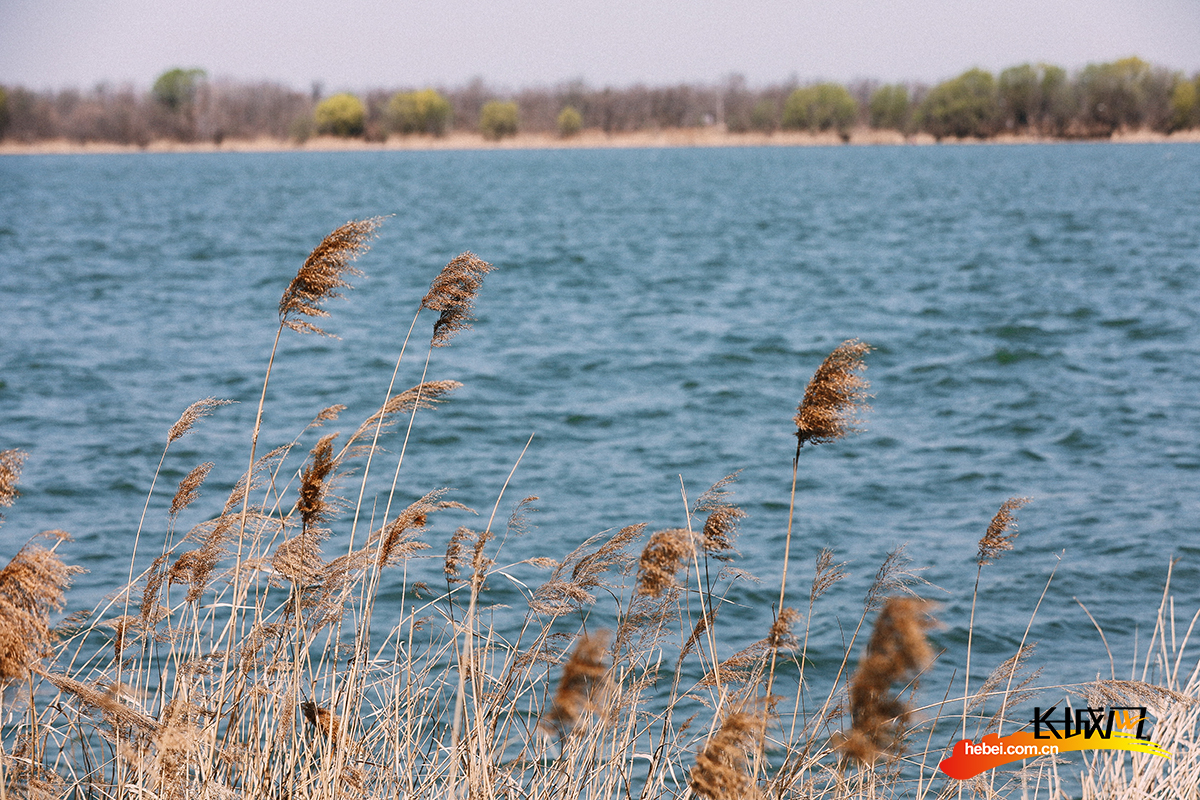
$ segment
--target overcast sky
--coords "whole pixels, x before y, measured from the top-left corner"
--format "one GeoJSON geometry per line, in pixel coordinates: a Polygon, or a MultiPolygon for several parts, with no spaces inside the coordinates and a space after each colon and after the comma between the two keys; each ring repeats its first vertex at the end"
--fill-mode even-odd
{"type": "Polygon", "coordinates": [[[685,82],[712,83],[739,72],[754,86],[783,81],[876,79],[936,82],[975,66],[995,71],[1026,61],[1044,61],[1071,68],[1136,54],[1155,64],[1192,73],[1200,70],[1200,0],[674,0],[420,0],[319,2],[315,0],[0,0],[0,82],[36,89],[90,88],[100,82],[148,87],[159,73],[174,66],[204,68],[212,78],[277,81],[302,89],[320,80],[329,91],[433,85],[458,86],[478,76],[494,87],[548,86],[580,78],[593,87],[685,82]]]}

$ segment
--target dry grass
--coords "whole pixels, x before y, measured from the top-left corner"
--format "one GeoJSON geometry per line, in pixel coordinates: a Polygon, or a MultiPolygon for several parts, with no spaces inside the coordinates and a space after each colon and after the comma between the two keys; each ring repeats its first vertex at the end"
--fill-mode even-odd
{"type": "MultiPolygon", "coordinates": [[[[50,627],[73,572],[59,557],[61,533],[29,543],[0,573],[0,675],[4,688],[0,798],[353,798],[587,800],[682,798],[876,798],[1011,794],[1057,798],[1073,778],[1054,764],[996,774],[965,787],[936,773],[936,765],[962,730],[1010,727],[1033,695],[1065,691],[1035,687],[1028,643],[961,698],[919,687],[916,679],[933,658],[928,603],[910,595],[914,579],[900,546],[881,565],[856,620],[838,621],[849,634],[832,682],[808,676],[810,626],[828,590],[847,576],[832,550],[822,550],[812,568],[807,610],[762,608],[761,639],[737,649],[719,640],[714,623],[746,569],[737,565],[736,539],[747,516],[730,501],[732,474],[703,494],[678,527],[646,536],[642,523],[597,535],[559,559],[544,554],[513,565],[503,558],[505,543],[525,530],[536,497],[517,502],[503,531],[502,486],[490,515],[465,525],[468,510],[435,486],[407,501],[395,490],[409,436],[393,456],[379,446],[400,419],[433,410],[459,384],[422,378],[413,389],[394,394],[395,372],[380,407],[343,440],[334,432],[317,437],[306,455],[297,445],[305,432],[337,418],[343,407],[324,408],[295,440],[257,456],[272,349],[245,471],[227,498],[200,496],[212,463],[193,468],[169,500],[150,489],[145,512],[165,517],[167,536],[151,555],[134,553],[127,582],[92,612],[50,627]],[[518,588],[525,600],[504,618],[486,604],[486,590],[500,580],[518,588]],[[373,462],[395,459],[393,487],[376,498],[365,491],[373,462]],[[438,582],[414,578],[431,570],[417,563],[441,536],[438,582]],[[400,599],[378,604],[382,586],[400,599]],[[864,648],[858,633],[873,630],[864,648]]],[[[1084,797],[1193,797],[1200,780],[1200,669],[1187,645],[1196,618],[1179,629],[1166,591],[1140,681],[1105,681],[1069,690],[1102,698],[1132,697],[1154,707],[1156,740],[1175,749],[1175,760],[1100,754],[1090,761],[1081,783],[1084,797]]],[[[798,444],[833,443],[855,430],[868,388],[861,375],[867,345],[850,339],[818,367],[795,416],[798,444]]],[[[280,331],[323,332],[307,319],[327,315],[320,303],[340,293],[379,221],[364,220],[341,227],[314,250],[280,300],[280,331]]],[[[429,354],[466,328],[488,265],[467,252],[446,266],[418,307],[436,312],[429,354]]],[[[979,546],[979,568],[1012,546],[1019,499],[1005,502],[979,546]]],[[[0,452],[0,504],[12,504],[24,453],[0,452]]],[[[168,446],[223,403],[210,398],[192,405],[167,434],[168,446]]]]}

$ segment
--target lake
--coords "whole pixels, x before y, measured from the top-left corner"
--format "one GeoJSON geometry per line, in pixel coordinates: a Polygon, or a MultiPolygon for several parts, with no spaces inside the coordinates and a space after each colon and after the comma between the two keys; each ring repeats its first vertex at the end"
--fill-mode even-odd
{"type": "MultiPolygon", "coordinates": [[[[417,414],[398,488],[406,502],[439,487],[486,516],[530,435],[534,438],[505,492],[501,515],[523,496],[538,495],[531,532],[506,542],[500,563],[564,554],[595,532],[645,521],[651,530],[685,525],[685,501],[739,469],[734,499],[744,511],[737,564],[763,580],[733,584],[717,632],[731,650],[765,635],[777,597],[795,446],[793,416],[810,375],[839,341],[865,339],[873,408],[861,434],[801,452],[788,603],[805,610],[815,554],[828,546],[851,574],[819,602],[813,617],[813,669],[828,679],[880,561],[902,543],[922,584],[913,590],[940,603],[934,687],[962,668],[979,539],[1004,499],[1027,495],[1014,550],[982,570],[974,640],[974,682],[1015,651],[1049,577],[1055,573],[1031,627],[1046,684],[1110,676],[1110,659],[1082,604],[1103,628],[1120,678],[1148,637],[1171,559],[1180,616],[1190,618],[1200,599],[1200,144],[983,146],[51,156],[0,158],[0,448],[28,451],[18,503],[6,509],[0,551],[5,560],[34,532],[59,527],[75,536],[60,552],[89,571],[77,579],[69,607],[91,607],[126,580],[132,541],[169,428],[188,404],[207,396],[234,399],[170,448],[147,515],[143,565],[160,546],[174,484],[202,460],[217,464],[180,528],[216,515],[249,456],[249,440],[283,290],[321,237],[348,219],[388,215],[345,300],[328,302],[330,339],[285,332],[272,375],[260,448],[290,442],[324,406],[347,405],[334,429],[349,433],[382,402],[400,345],[431,279],[455,255],[468,249],[496,266],[479,296],[475,326],[432,354],[428,377],[464,383],[440,409],[417,414]]],[[[442,551],[455,526],[484,524],[460,512],[445,512],[427,534],[434,556],[413,569],[440,580],[442,551]]],[[[433,318],[425,311],[397,379],[401,389],[419,382],[433,318]]],[[[524,608],[515,585],[497,577],[484,602],[524,608]]],[[[329,551],[345,541],[346,523],[337,522],[329,551]]],[[[357,476],[344,480],[344,494],[357,495],[357,476]]],[[[391,466],[371,476],[390,484],[391,466]]]]}

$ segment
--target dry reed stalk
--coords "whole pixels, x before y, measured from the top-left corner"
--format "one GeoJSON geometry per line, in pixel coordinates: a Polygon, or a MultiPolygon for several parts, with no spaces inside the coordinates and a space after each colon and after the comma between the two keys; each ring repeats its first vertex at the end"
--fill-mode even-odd
{"type": "Polygon", "coordinates": [[[434,280],[427,294],[422,298],[421,307],[440,312],[440,316],[434,325],[431,345],[435,347],[445,346],[456,333],[470,328],[475,299],[485,277],[494,267],[469,252],[465,252],[448,263],[434,280]]]}
{"type": "MultiPolygon", "coordinates": [[[[25,679],[37,661],[50,654],[49,612],[63,609],[65,591],[70,585],[72,576],[84,572],[81,568],[64,564],[52,547],[48,549],[31,541],[24,546],[0,572],[0,681],[25,679]]],[[[39,536],[60,542],[70,538],[64,531],[49,531],[39,536]]]]}
{"type": "Polygon", "coordinates": [[[926,631],[936,623],[930,615],[932,604],[924,600],[908,597],[892,597],[884,601],[863,657],[850,683],[850,697],[852,727],[839,744],[840,750],[847,756],[864,763],[872,763],[883,753],[899,754],[906,725],[911,712],[902,700],[891,694],[891,684],[910,680],[931,663],[934,654],[926,636],[926,631]]]}
{"type": "MultiPolygon", "coordinates": [[[[835,563],[833,551],[825,547],[816,556],[813,581],[810,587],[810,594],[807,614],[805,618],[805,628],[799,656],[800,664],[799,685],[803,687],[807,660],[808,644],[815,601],[846,577],[847,573],[844,568],[847,562],[835,563]]],[[[800,708],[803,691],[799,690],[796,695],[788,741],[794,740],[797,721],[800,717],[800,708]]]]}
{"type": "Polygon", "coordinates": [[[184,800],[189,794],[188,768],[189,756],[199,742],[202,731],[200,726],[205,712],[197,705],[174,696],[161,715],[161,725],[154,738],[155,752],[153,768],[157,790],[160,796],[174,800],[184,800]]]}
{"type": "MultiPolygon", "coordinates": [[[[279,324],[269,358],[251,437],[249,465],[241,483],[241,512],[236,539],[236,562],[233,573],[232,608],[223,643],[224,657],[216,707],[221,708],[225,703],[226,678],[237,635],[244,633],[244,627],[239,624],[243,590],[242,576],[246,527],[250,514],[249,493],[252,488],[257,465],[256,456],[267,390],[282,331],[286,328],[302,333],[328,335],[324,330],[300,317],[324,317],[329,315],[320,305],[326,300],[342,296],[339,290],[351,287],[345,276],[360,274],[350,263],[368,248],[368,243],[381,223],[382,217],[347,222],[325,237],[310,254],[282,295],[279,304],[279,324]]],[[[189,598],[196,592],[194,585],[189,591],[189,598]]]]}
{"type": "Polygon", "coordinates": [[[538,730],[545,735],[553,736],[560,741],[564,739],[578,726],[585,714],[597,710],[602,704],[601,700],[608,684],[608,667],[604,664],[611,635],[608,631],[598,631],[591,634],[584,633],[580,638],[570,658],[565,665],[550,710],[538,722],[538,730]]]}
{"type": "Polygon", "coordinates": [[[124,701],[121,690],[124,686],[100,686],[83,682],[62,673],[43,673],[44,677],[59,690],[73,696],[87,708],[99,711],[103,719],[115,730],[125,731],[140,736],[154,735],[160,728],[159,722],[142,711],[134,708],[124,701]]]}
{"type": "Polygon", "coordinates": [[[1015,512],[1030,502],[1030,498],[1020,497],[1012,497],[1003,502],[991,521],[984,535],[978,543],[977,564],[977,573],[974,586],[968,628],[968,636],[964,672],[964,703],[962,717],[962,737],[967,737],[967,719],[971,697],[969,686],[972,654],[974,619],[978,594],[978,588],[983,566],[990,564],[1004,552],[1013,548],[1012,540],[1018,535],[1015,512]]]}
{"type": "Polygon", "coordinates": [[[328,336],[327,332],[317,326],[297,317],[326,317],[330,314],[320,306],[327,299],[343,297],[340,290],[351,287],[345,276],[358,276],[363,273],[350,265],[352,261],[369,248],[369,242],[382,222],[382,217],[349,221],[330,233],[310,254],[282,295],[279,305],[280,325],[301,333],[313,333],[328,336]]]}
{"type": "MultiPolygon", "coordinates": [[[[861,374],[866,368],[863,358],[872,348],[856,338],[843,342],[824,360],[808,383],[793,420],[796,426],[797,448],[793,460],[793,469],[778,608],[784,608],[794,515],[799,456],[803,446],[807,441],[814,445],[839,440],[855,430],[860,414],[869,408],[866,404],[868,384],[861,374]]],[[[773,656],[766,691],[770,694],[774,679],[775,665],[773,656]]]]}
{"type": "Polygon", "coordinates": [[[748,767],[750,754],[758,756],[766,730],[769,698],[761,698],[757,702],[740,705],[728,713],[715,733],[710,737],[697,757],[689,776],[689,786],[694,793],[712,800],[743,800],[760,796],[748,767]]]}
{"type": "MultiPolygon", "coordinates": [[[[168,431],[167,440],[154,473],[134,537],[130,558],[127,587],[132,588],[141,535],[154,491],[168,451],[172,443],[185,436],[200,419],[210,414],[215,408],[234,402],[210,397],[191,404],[168,431]]],[[[173,532],[175,513],[194,498],[194,493],[189,499],[187,487],[182,484],[173,499],[171,519],[169,530],[173,532]]],[[[156,601],[147,602],[143,596],[142,619],[157,621],[156,601]]],[[[122,660],[118,651],[115,661],[114,680],[118,685],[121,681],[122,660]]],[[[132,592],[126,591],[122,617],[129,617],[129,604],[132,592]]],[[[200,475],[192,490],[204,479],[200,475]]],[[[119,789],[124,790],[123,778],[119,783],[119,789]]],[[[195,470],[184,481],[197,475],[195,470]]],[[[161,565],[156,562],[155,569],[160,569],[161,565]]],[[[118,733],[117,740],[119,747],[121,738],[118,733]]],[[[168,546],[165,542],[163,556],[168,546]]],[[[123,634],[117,638],[123,640],[123,634]]]]}

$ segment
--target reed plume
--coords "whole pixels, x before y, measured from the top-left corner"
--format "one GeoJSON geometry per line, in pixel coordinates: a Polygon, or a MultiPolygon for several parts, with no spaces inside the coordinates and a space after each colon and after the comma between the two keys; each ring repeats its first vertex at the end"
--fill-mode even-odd
{"type": "Polygon", "coordinates": [[[148,629],[152,624],[157,622],[163,613],[163,609],[159,604],[159,600],[162,586],[167,577],[167,562],[169,558],[165,553],[155,559],[148,573],[139,608],[139,614],[142,627],[148,629]]]}
{"type": "Polygon", "coordinates": [[[320,574],[326,565],[321,557],[320,540],[310,532],[306,531],[279,544],[271,558],[271,568],[279,575],[301,588],[309,586],[320,574]]]}
{"type": "Polygon", "coordinates": [[[122,729],[142,735],[153,734],[159,729],[158,721],[126,702],[122,692],[123,686],[103,686],[84,682],[61,673],[45,673],[44,678],[61,691],[71,694],[85,707],[99,711],[103,719],[115,729],[122,729]]]}
{"type": "Polygon", "coordinates": [[[932,604],[924,600],[908,597],[889,597],[883,604],[864,655],[851,681],[849,695],[853,727],[841,740],[839,747],[846,756],[870,764],[883,753],[899,754],[905,729],[911,712],[905,703],[891,692],[891,684],[909,680],[928,666],[934,657],[925,632],[935,624],[931,616],[932,604]]]}
{"type": "Polygon", "coordinates": [[[566,663],[549,712],[538,723],[539,731],[562,740],[577,726],[586,712],[593,711],[600,705],[599,700],[607,683],[608,671],[604,661],[611,634],[603,630],[590,634],[582,633],[570,658],[566,663]]]}
{"type": "Polygon", "coordinates": [[[684,529],[668,529],[655,532],[644,549],[639,560],[639,570],[637,580],[637,594],[657,597],[676,586],[675,575],[688,559],[695,557],[695,538],[691,531],[684,529]]]}
{"type": "Polygon", "coordinates": [[[627,550],[644,532],[647,525],[640,523],[619,530],[593,551],[587,552],[603,534],[591,537],[557,563],[543,559],[531,559],[530,563],[540,566],[554,568],[551,577],[537,589],[530,601],[530,608],[536,613],[551,616],[559,616],[597,601],[592,590],[609,585],[604,576],[613,569],[625,573],[635,560],[627,550]]]}
{"type": "MultiPolygon", "coordinates": [[[[793,629],[802,616],[795,608],[784,608],[772,624],[766,637],[750,644],[720,663],[701,678],[697,685],[719,687],[721,683],[744,683],[756,680],[761,677],[765,666],[765,659],[769,654],[773,660],[778,651],[793,648],[799,643],[793,629]]],[[[706,617],[703,621],[707,623],[712,621],[706,617]]]]}
{"type": "Polygon", "coordinates": [[[444,573],[448,584],[465,582],[460,576],[467,561],[466,542],[473,542],[479,534],[464,526],[460,526],[455,531],[448,542],[444,560],[444,573]]]}
{"type": "Polygon", "coordinates": [[[847,562],[834,563],[834,555],[831,549],[823,548],[816,557],[814,577],[810,592],[810,606],[831,588],[847,576],[845,569],[847,562]]]}
{"type": "Polygon", "coordinates": [[[690,772],[690,788],[694,793],[712,800],[741,800],[757,796],[749,769],[749,756],[759,751],[766,727],[768,698],[762,698],[756,702],[739,706],[726,715],[720,726],[697,756],[695,764],[690,772]]]}
{"type": "Polygon", "coordinates": [[[723,505],[714,509],[707,517],[701,533],[701,548],[707,554],[722,560],[731,559],[736,552],[735,546],[740,520],[746,517],[746,513],[737,507],[727,505],[723,505]]]}
{"type": "Polygon", "coordinates": [[[1037,691],[1029,688],[1040,675],[1043,668],[1026,669],[1026,663],[1036,648],[1036,644],[1021,644],[1016,652],[994,669],[981,686],[968,701],[968,714],[980,709],[990,697],[1005,683],[1003,692],[1004,702],[1000,710],[989,717],[984,731],[997,730],[1003,720],[1003,711],[1005,707],[1019,706],[1036,695],[1037,691]]]}
{"type": "Polygon", "coordinates": [[[325,300],[342,297],[341,289],[352,288],[345,276],[360,276],[361,272],[351,266],[351,262],[369,248],[369,242],[382,222],[382,217],[349,221],[332,232],[313,250],[283,293],[279,305],[280,325],[301,333],[315,333],[321,335],[329,335],[325,330],[299,317],[326,317],[330,314],[320,306],[325,300]]]}
{"type": "Polygon", "coordinates": [[[435,323],[431,343],[435,347],[445,346],[456,333],[470,328],[475,299],[485,277],[494,267],[469,252],[465,252],[448,263],[434,280],[429,290],[422,300],[420,307],[440,312],[440,316],[435,323]]]}
{"type": "Polygon", "coordinates": [[[0,506],[12,506],[19,493],[16,488],[23,463],[28,455],[24,452],[16,449],[0,451],[0,506]]]}
{"type": "Polygon", "coordinates": [[[1025,497],[1013,497],[1004,501],[990,523],[984,536],[979,540],[977,562],[980,567],[990,564],[1004,552],[1013,548],[1012,541],[1018,534],[1015,512],[1029,503],[1032,499],[1025,497]]]}
{"type": "Polygon", "coordinates": [[[169,513],[172,517],[176,516],[199,497],[198,489],[214,466],[214,462],[205,462],[192,469],[179,484],[170,506],[169,513]]]}
{"type": "Polygon", "coordinates": [[[784,608],[770,628],[767,642],[770,648],[775,649],[794,647],[798,642],[793,630],[795,625],[801,618],[800,612],[792,608],[784,608]]]}
{"type": "Polygon", "coordinates": [[[317,414],[307,427],[310,428],[322,427],[325,422],[336,421],[342,411],[346,409],[345,404],[336,404],[327,407],[317,414]]]}
{"type": "Polygon", "coordinates": [[[378,546],[377,563],[382,566],[393,565],[421,550],[428,549],[429,545],[416,539],[425,529],[431,516],[436,512],[447,509],[472,510],[457,501],[446,501],[440,499],[449,489],[439,489],[428,493],[407,507],[390,522],[378,530],[371,533],[368,540],[369,546],[378,546]]]}
{"type": "MultiPolygon", "coordinates": [[[[81,568],[64,564],[52,547],[48,549],[32,541],[24,546],[0,572],[0,680],[16,680],[26,677],[30,668],[50,652],[49,612],[63,609],[65,591],[70,585],[72,576],[84,572],[81,568]]],[[[42,533],[41,537],[55,539],[56,543],[71,538],[61,530],[42,533]]]]}
{"type": "Polygon", "coordinates": [[[910,569],[911,560],[906,551],[906,544],[901,544],[888,552],[876,573],[865,596],[864,605],[866,610],[870,611],[881,607],[889,595],[895,592],[911,592],[910,584],[924,582],[916,573],[925,568],[919,568],[915,571],[910,569]]]}
{"type": "Polygon", "coordinates": [[[419,408],[424,409],[436,408],[447,394],[463,386],[460,382],[449,380],[425,381],[424,382],[391,397],[375,412],[362,422],[347,442],[347,448],[364,438],[368,433],[377,432],[387,429],[393,425],[397,414],[412,412],[419,408]]]}
{"type": "Polygon", "coordinates": [[[808,384],[793,420],[797,427],[798,448],[808,442],[814,444],[832,442],[843,438],[855,430],[859,413],[869,409],[865,404],[869,383],[859,374],[866,368],[862,357],[872,349],[869,345],[856,339],[851,339],[840,344],[822,363],[808,384]]]}
{"type": "Polygon", "coordinates": [[[234,403],[236,401],[219,399],[211,396],[192,403],[182,414],[178,421],[168,430],[168,444],[172,443],[187,434],[198,420],[210,414],[217,407],[234,403]]]}
{"type": "Polygon", "coordinates": [[[303,530],[309,532],[318,526],[328,522],[341,504],[340,500],[330,494],[331,484],[330,477],[337,465],[332,449],[332,442],[339,434],[333,433],[322,436],[310,452],[310,461],[302,475],[297,508],[301,514],[303,530]]]}

